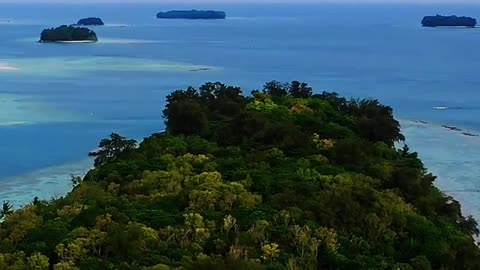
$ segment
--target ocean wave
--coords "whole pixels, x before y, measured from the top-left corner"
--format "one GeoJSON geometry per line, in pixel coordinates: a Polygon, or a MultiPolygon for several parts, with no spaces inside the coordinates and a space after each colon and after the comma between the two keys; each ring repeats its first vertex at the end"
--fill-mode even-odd
{"type": "Polygon", "coordinates": [[[34,124],[34,122],[24,121],[11,121],[1,122],[0,120],[0,126],[12,126],[23,125],[27,125],[34,124]]]}
{"type": "Polygon", "coordinates": [[[234,16],[230,17],[230,16],[225,19],[227,20],[240,20],[249,21],[268,20],[300,20],[300,18],[296,17],[281,16],[277,16],[259,17],[250,17],[234,16]]]}

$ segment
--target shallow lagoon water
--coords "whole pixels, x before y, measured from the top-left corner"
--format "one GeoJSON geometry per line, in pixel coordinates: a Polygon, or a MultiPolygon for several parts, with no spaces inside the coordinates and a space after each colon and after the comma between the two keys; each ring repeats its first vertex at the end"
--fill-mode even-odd
{"type": "Polygon", "coordinates": [[[67,180],[71,179],[76,176],[83,176],[92,166],[92,159],[85,159],[77,162],[48,167],[26,173],[3,179],[0,183],[0,197],[16,206],[31,202],[33,198],[37,196],[43,199],[57,198],[65,195],[68,191],[72,189],[72,183],[67,180]]]}
{"type": "Polygon", "coordinates": [[[407,139],[407,143],[411,149],[419,152],[421,159],[433,174],[438,176],[436,185],[443,191],[461,202],[464,214],[472,215],[478,219],[480,216],[480,202],[479,198],[480,188],[480,181],[477,180],[480,173],[480,160],[479,156],[480,148],[480,137],[463,136],[463,131],[456,132],[447,130],[441,126],[429,124],[416,123],[411,121],[402,121],[403,132],[407,139]]]}
{"type": "Polygon", "coordinates": [[[96,147],[99,140],[114,132],[138,139],[164,128],[161,112],[165,103],[165,96],[173,90],[210,81],[221,81],[241,86],[249,91],[272,79],[284,81],[296,79],[308,82],[318,91],[336,91],[345,96],[377,98],[394,107],[397,117],[404,119],[402,126],[410,147],[419,153],[430,170],[439,176],[437,184],[442,190],[460,200],[465,212],[480,218],[480,200],[478,182],[480,163],[480,138],[467,137],[440,127],[445,124],[458,126],[475,133],[480,133],[480,102],[478,68],[480,64],[480,54],[476,53],[480,38],[480,29],[425,29],[418,26],[423,15],[442,13],[480,17],[480,6],[410,6],[364,5],[256,6],[230,5],[194,7],[202,8],[225,9],[230,16],[226,21],[209,21],[157,20],[153,17],[160,9],[191,8],[186,6],[130,5],[77,5],[73,8],[63,5],[0,5],[0,20],[0,30],[4,38],[0,42],[0,161],[0,200],[10,200],[16,205],[27,203],[35,196],[46,198],[62,195],[70,189],[70,174],[81,175],[90,168],[93,160],[86,158],[87,152],[96,147]],[[71,23],[88,16],[100,16],[108,25],[94,28],[101,40],[96,44],[37,44],[37,37],[42,29],[71,23]],[[432,110],[435,105],[458,108],[444,111],[432,110]],[[428,121],[427,125],[416,123],[412,120],[428,121]],[[206,67],[208,71],[191,71],[206,67]]]}
{"type": "MultiPolygon", "coordinates": [[[[169,72],[173,73],[178,72],[195,72],[200,70],[207,71],[214,71],[215,67],[200,65],[196,65],[184,63],[178,63],[171,61],[167,61],[130,57],[99,56],[87,57],[80,57],[56,57],[0,59],[0,66],[7,67],[2,73],[10,75],[16,75],[23,76],[27,75],[38,76],[77,76],[83,72],[93,73],[102,71],[119,72],[169,72]]],[[[79,44],[72,45],[62,44],[53,44],[62,46],[74,46],[79,44]]],[[[52,44],[41,44],[51,46],[52,44]]],[[[89,44],[81,44],[88,46],[89,44]]],[[[0,67],[0,74],[2,71],[0,67]]]]}
{"type": "Polygon", "coordinates": [[[26,96],[17,96],[9,94],[0,94],[0,126],[27,125],[39,123],[52,122],[80,121],[81,117],[76,116],[65,111],[57,110],[44,104],[37,102],[34,98],[26,96]]]}

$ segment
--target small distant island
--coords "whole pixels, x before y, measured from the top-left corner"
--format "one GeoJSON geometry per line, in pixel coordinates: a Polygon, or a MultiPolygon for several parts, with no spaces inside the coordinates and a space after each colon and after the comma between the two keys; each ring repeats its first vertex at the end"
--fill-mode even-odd
{"type": "Polygon", "coordinates": [[[46,29],[42,31],[39,43],[40,42],[45,43],[57,42],[55,43],[86,43],[97,42],[98,40],[96,33],[88,28],[63,25],[56,28],[46,29]]]}
{"type": "Polygon", "coordinates": [[[165,12],[160,12],[156,15],[158,19],[225,19],[226,17],[226,13],[222,11],[204,10],[174,10],[165,12]]]}
{"type": "Polygon", "coordinates": [[[464,16],[460,17],[452,15],[453,16],[446,16],[438,15],[434,16],[425,16],[422,21],[422,25],[425,27],[436,27],[447,26],[454,27],[452,26],[459,27],[468,27],[472,28],[476,26],[477,22],[475,18],[467,17],[464,16]]]}
{"type": "Polygon", "coordinates": [[[101,18],[93,17],[88,17],[90,18],[86,18],[80,19],[77,23],[77,25],[90,26],[99,26],[104,25],[104,23],[101,18]]]}

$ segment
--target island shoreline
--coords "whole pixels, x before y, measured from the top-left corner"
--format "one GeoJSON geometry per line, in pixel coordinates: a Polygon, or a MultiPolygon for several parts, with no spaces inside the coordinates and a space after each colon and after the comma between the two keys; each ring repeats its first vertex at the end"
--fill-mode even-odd
{"type": "Polygon", "coordinates": [[[90,40],[86,40],[70,41],[43,41],[41,40],[37,42],[40,43],[55,43],[72,44],[78,44],[91,43],[95,43],[98,41],[90,40]]]}

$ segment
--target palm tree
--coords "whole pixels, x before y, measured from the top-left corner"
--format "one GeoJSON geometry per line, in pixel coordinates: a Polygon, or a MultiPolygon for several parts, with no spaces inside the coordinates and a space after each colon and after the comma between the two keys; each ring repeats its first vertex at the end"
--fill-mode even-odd
{"type": "Polygon", "coordinates": [[[2,207],[2,209],[0,211],[0,219],[2,219],[6,216],[12,213],[13,213],[13,206],[8,201],[4,201],[2,207]]]}

